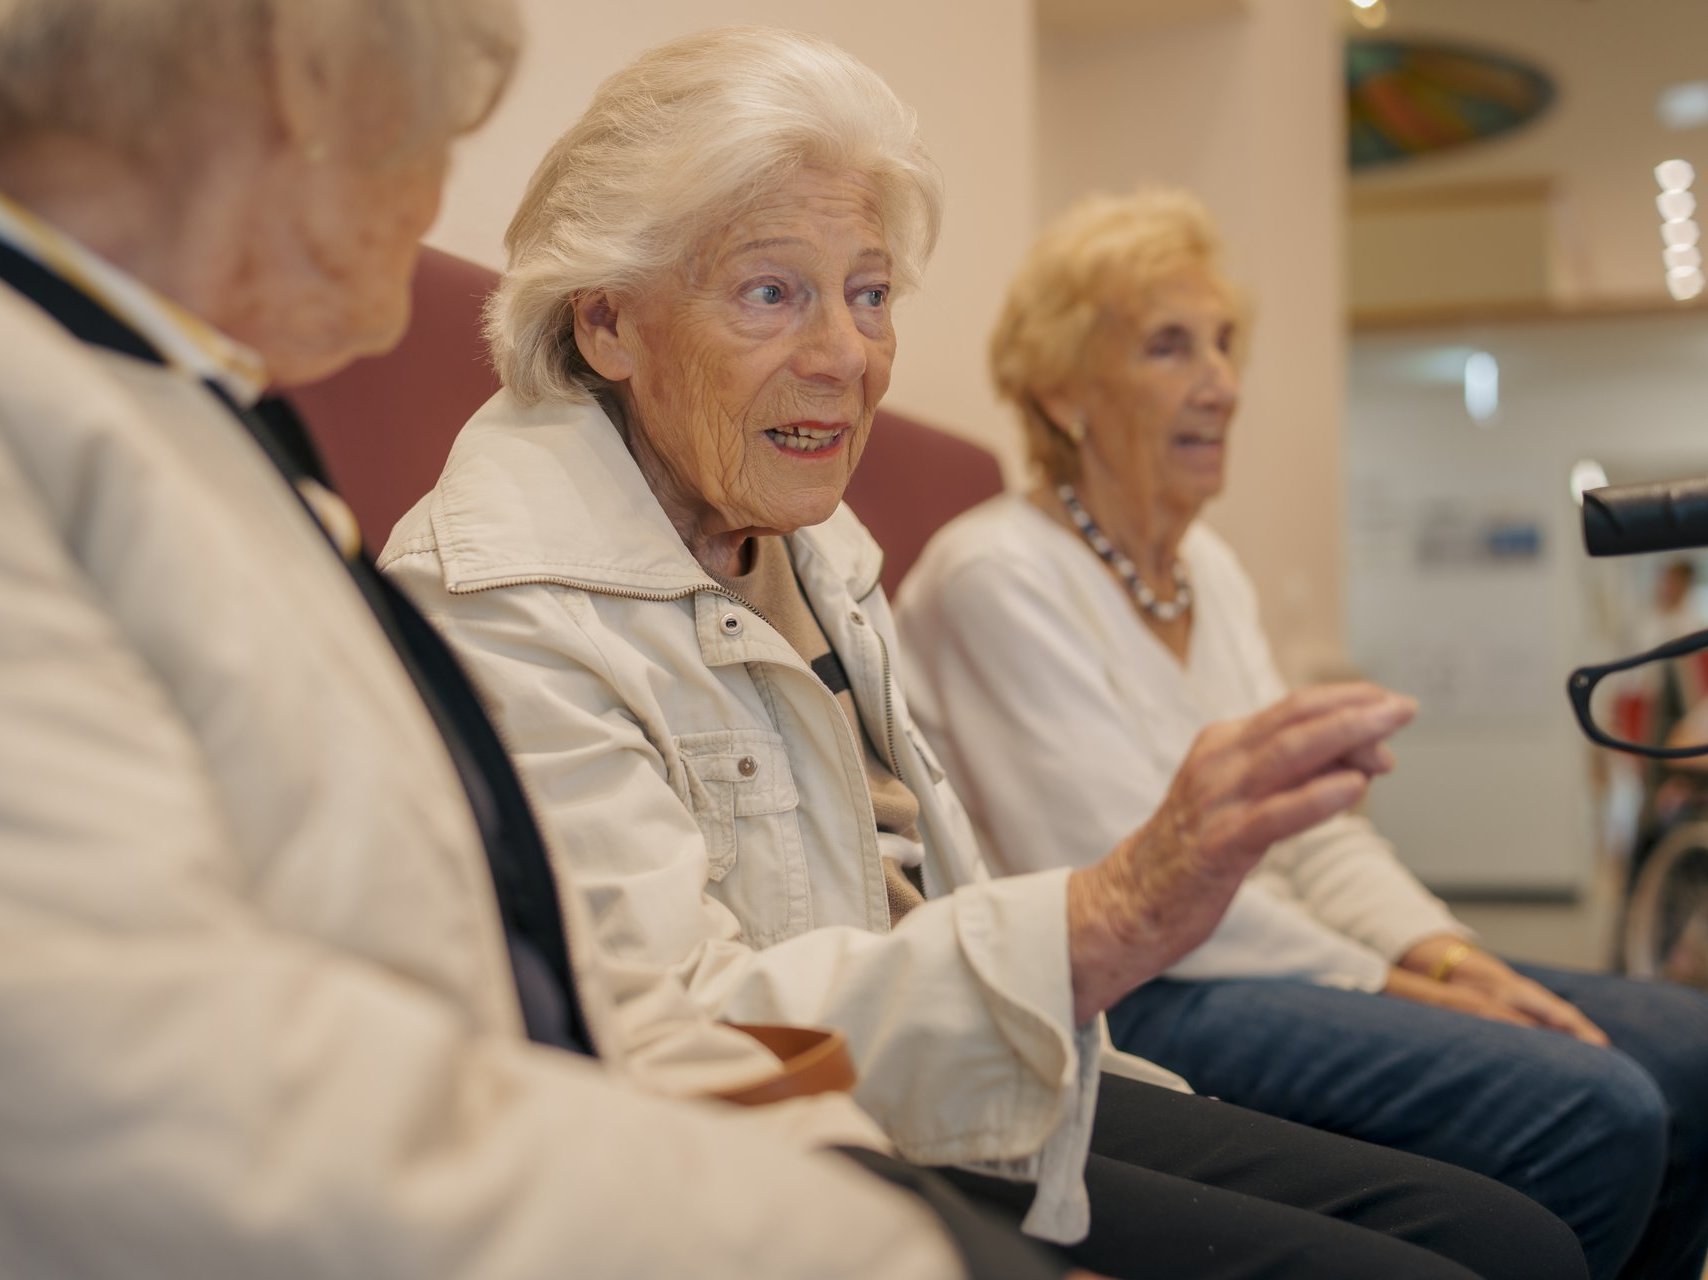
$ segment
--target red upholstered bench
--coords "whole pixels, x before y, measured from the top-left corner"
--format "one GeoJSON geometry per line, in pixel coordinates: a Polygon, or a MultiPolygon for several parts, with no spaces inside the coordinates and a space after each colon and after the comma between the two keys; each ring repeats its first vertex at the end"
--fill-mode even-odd
{"type": "MultiPolygon", "coordinates": [[[[435,483],[456,432],[499,385],[485,357],[479,310],[498,277],[490,269],[426,248],[416,271],[412,323],[401,345],[387,356],[361,361],[326,381],[294,391],[292,397],[324,454],[332,477],[358,516],[371,547],[377,551],[399,517],[435,483]]],[[[846,499],[885,549],[884,585],[892,592],[931,534],[952,516],[1001,490],[997,460],[982,447],[895,414],[879,411],[872,438],[846,499]]]]}

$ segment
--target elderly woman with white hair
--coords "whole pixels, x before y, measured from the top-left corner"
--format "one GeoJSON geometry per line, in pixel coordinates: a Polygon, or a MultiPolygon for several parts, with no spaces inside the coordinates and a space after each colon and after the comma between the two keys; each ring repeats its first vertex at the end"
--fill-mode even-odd
{"type": "Polygon", "coordinates": [[[1160,817],[1092,868],[994,882],[985,878],[959,806],[909,720],[874,544],[839,502],[890,378],[893,297],[917,282],[939,226],[940,186],[910,113],[872,72],[826,42],[778,31],[733,28],[655,49],[612,77],[540,166],[507,237],[511,264],[490,312],[503,389],[466,425],[435,488],[396,528],[381,561],[441,626],[481,681],[610,947],[677,970],[705,1009],[732,1019],[830,1024],[849,1034],[861,1075],[856,1095],[911,1160],[983,1167],[956,1180],[1111,1275],[1513,1276],[1578,1274],[1582,1260],[1560,1224],[1498,1185],[1130,1079],[1099,1079],[1099,1012],[1197,942],[1263,847],[1350,804],[1386,762],[1380,739],[1409,716],[1409,703],[1366,685],[1314,691],[1202,735],[1160,817]]]}
{"type": "Polygon", "coordinates": [[[397,340],[418,238],[433,215],[451,140],[483,119],[508,77],[519,43],[512,7],[499,0],[10,0],[0,5],[0,994],[0,1275],[101,1280],[202,1277],[536,1280],[548,1277],[1049,1277],[1065,1266],[973,1213],[939,1182],[865,1152],[852,1155],[918,1191],[904,1196],[811,1144],[885,1141],[842,1093],[747,1112],[644,1095],[649,1092],[747,1098],[776,1084],[777,1061],[741,1033],[713,1025],[671,979],[598,956],[574,894],[558,895],[543,838],[477,697],[429,626],[379,578],[284,404],[260,396],[266,384],[312,378],[397,340]]]}
{"type": "MultiPolygon", "coordinates": [[[[1205,723],[1258,709],[1284,693],[1258,614],[1254,590],[1231,549],[1198,517],[1221,489],[1233,439],[1246,323],[1241,299],[1222,272],[1216,231],[1201,203],[1182,191],[1084,197],[1046,228],[1014,279],[989,348],[998,391],[1016,407],[1039,482],[1030,492],[999,497],[956,519],[933,539],[902,590],[898,611],[919,718],[961,792],[994,866],[1010,875],[1095,862],[1108,840],[1165,805],[1171,777],[1205,723]]],[[[1274,846],[1209,939],[1109,1012],[1115,1044],[1187,1074],[1199,1088],[1242,1106],[1471,1168],[1532,1195],[1577,1231],[1595,1275],[1698,1280],[1708,1239],[1708,998],[1684,988],[1505,962],[1490,953],[1410,874],[1367,820],[1342,814],[1274,846]]]]}

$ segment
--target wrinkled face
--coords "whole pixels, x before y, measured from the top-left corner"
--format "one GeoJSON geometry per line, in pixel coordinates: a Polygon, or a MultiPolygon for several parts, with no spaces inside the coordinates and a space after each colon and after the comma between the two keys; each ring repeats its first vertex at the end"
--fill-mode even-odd
{"type": "Polygon", "coordinates": [[[1223,488],[1229,426],[1238,401],[1239,379],[1233,356],[1237,319],[1232,301],[1214,276],[1198,267],[1171,276],[1152,290],[1136,316],[1110,316],[1097,338],[1097,357],[1074,394],[1088,430],[1080,452],[1086,481],[1116,488],[1127,502],[1189,519],[1223,488]]]}
{"type": "Polygon", "coordinates": [[[764,203],[723,229],[680,272],[621,304],[616,328],[633,371],[615,386],[627,420],[630,449],[673,522],[706,537],[788,532],[826,520],[835,509],[863,450],[878,403],[888,386],[895,345],[890,310],[891,264],[876,187],[859,176],[804,170],[764,203]]]}
{"type": "Polygon", "coordinates": [[[402,338],[409,317],[411,281],[420,241],[436,214],[448,162],[449,144],[431,146],[405,159],[374,165],[336,154],[299,163],[282,178],[276,213],[283,233],[265,243],[271,257],[251,298],[250,338],[238,327],[232,331],[260,348],[276,381],[290,385],[326,376],[356,358],[389,350],[402,338]]]}

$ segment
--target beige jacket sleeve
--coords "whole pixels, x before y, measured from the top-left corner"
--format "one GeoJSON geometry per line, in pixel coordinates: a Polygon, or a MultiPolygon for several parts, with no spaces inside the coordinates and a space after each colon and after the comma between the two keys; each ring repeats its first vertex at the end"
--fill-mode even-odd
{"type": "MultiPolygon", "coordinates": [[[[920,1209],[827,1156],[809,1156],[755,1131],[748,1113],[641,1097],[598,1065],[479,1030],[465,1007],[360,955],[272,925],[246,895],[261,868],[244,861],[196,740],[158,678],[136,655],[56,527],[0,450],[0,1063],[0,1275],[146,1280],[202,1276],[521,1280],[548,1277],[953,1277],[961,1272],[947,1243],[920,1209]]],[[[159,593],[172,584],[152,580],[126,588],[159,593]]]]}

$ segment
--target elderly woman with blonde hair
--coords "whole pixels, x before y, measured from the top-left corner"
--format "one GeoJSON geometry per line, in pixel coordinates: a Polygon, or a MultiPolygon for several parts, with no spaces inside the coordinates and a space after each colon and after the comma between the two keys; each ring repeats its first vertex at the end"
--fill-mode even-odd
{"type": "Polygon", "coordinates": [[[778,1061],[741,1033],[713,1024],[668,976],[600,956],[574,893],[558,894],[543,838],[477,696],[425,622],[379,578],[287,408],[262,388],[314,377],[395,342],[405,322],[417,240],[433,216],[451,142],[485,117],[510,75],[520,36],[506,0],[8,0],[0,5],[0,949],[0,1275],[91,1280],[634,1277],[1046,1277],[1065,1269],[1004,1225],[979,1222],[948,1188],[868,1152],[849,1154],[918,1190],[906,1196],[817,1146],[885,1140],[841,1093],[744,1112],[646,1094],[728,1095],[775,1083],[778,1061]]]}
{"type": "MultiPolygon", "coordinates": [[[[1284,694],[1258,616],[1254,592],[1232,551],[1198,516],[1223,487],[1247,328],[1244,305],[1222,272],[1215,230],[1201,204],[1183,192],[1084,198],[1048,227],[1018,272],[990,344],[996,387],[1016,407],[1039,483],[1031,492],[1000,497],[949,524],[928,547],[900,595],[899,622],[911,661],[915,712],[943,759],[997,868],[1012,875],[1095,862],[1108,841],[1165,805],[1171,776],[1206,723],[1252,712],[1284,694]]],[[[1533,1195],[1576,1229],[1597,1276],[1698,1277],[1708,1236],[1708,1001],[1687,990],[1505,963],[1489,953],[1409,874],[1367,820],[1341,814],[1274,844],[1211,937],[1109,1012],[1115,1043],[1180,1071],[1209,1093],[1247,1107],[1475,1169],[1533,1195]]]]}
{"type": "Polygon", "coordinates": [[[729,1019],[825,1024],[847,1032],[861,1074],[856,1096],[912,1160],[982,1167],[954,1178],[1093,1267],[1119,1276],[1532,1274],[1537,1257],[1567,1276],[1582,1265],[1567,1232],[1531,1204],[1495,1185],[1130,1079],[1099,1079],[1099,1012],[1206,934],[1256,850],[1351,803],[1386,762],[1379,740],[1409,715],[1409,704],[1365,685],[1317,690],[1201,736],[1161,817],[1086,869],[988,881],[955,798],[909,719],[875,546],[839,501],[864,445],[895,354],[894,297],[918,282],[940,222],[941,186],[909,112],[871,71],[821,39],[739,28],[690,37],[650,52],[611,78],[540,166],[508,234],[510,265],[490,313],[502,390],[463,429],[436,487],[396,528],[381,561],[441,626],[482,682],[609,947],[677,971],[706,1010],[729,1019]]]}

